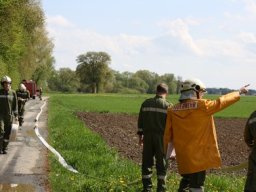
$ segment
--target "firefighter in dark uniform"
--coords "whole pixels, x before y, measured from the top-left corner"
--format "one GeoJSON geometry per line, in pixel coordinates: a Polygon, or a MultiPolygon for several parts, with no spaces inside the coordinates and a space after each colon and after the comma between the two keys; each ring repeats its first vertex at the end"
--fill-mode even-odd
{"type": "Polygon", "coordinates": [[[15,117],[16,119],[17,115],[17,99],[15,91],[11,89],[11,78],[7,76],[4,76],[1,80],[2,89],[0,89],[0,151],[3,155],[7,153],[7,148],[12,127],[12,123],[15,117]]]}
{"type": "Polygon", "coordinates": [[[156,161],[157,179],[157,191],[160,192],[166,191],[165,178],[166,180],[166,162],[163,147],[163,136],[165,127],[166,119],[167,109],[170,105],[170,103],[166,101],[166,97],[168,93],[168,85],[162,83],[157,86],[156,97],[145,100],[141,106],[138,121],[138,130],[137,134],[139,135],[139,144],[143,145],[142,164],[142,174],[143,192],[148,192],[152,190],[152,183],[151,179],[152,175],[152,168],[154,164],[154,157],[156,161]]]}
{"type": "Polygon", "coordinates": [[[39,99],[42,100],[42,96],[43,90],[42,92],[42,87],[40,87],[39,92],[39,99]]]}
{"type": "Polygon", "coordinates": [[[25,104],[30,97],[30,95],[29,90],[28,92],[24,84],[21,83],[18,90],[16,92],[17,97],[18,101],[18,116],[19,126],[23,126],[22,125],[24,121],[25,104]]]}
{"type": "Polygon", "coordinates": [[[256,111],[254,111],[250,116],[246,124],[244,131],[244,138],[247,145],[251,148],[251,152],[249,156],[249,163],[246,182],[245,185],[244,192],[256,192],[256,142],[256,111]]]}

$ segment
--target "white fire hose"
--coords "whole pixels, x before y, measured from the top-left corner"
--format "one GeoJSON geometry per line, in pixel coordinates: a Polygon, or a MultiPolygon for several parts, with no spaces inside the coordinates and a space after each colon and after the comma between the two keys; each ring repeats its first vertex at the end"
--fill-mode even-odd
{"type": "Polygon", "coordinates": [[[37,136],[41,141],[44,145],[46,147],[58,158],[58,160],[62,166],[66,168],[68,170],[75,173],[77,173],[79,172],[72,167],[73,166],[68,165],[64,158],[61,156],[59,152],[55,150],[52,146],[49,145],[46,141],[41,135],[39,132],[38,125],[38,121],[41,114],[46,104],[46,102],[44,99],[44,104],[40,107],[40,111],[36,117],[35,121],[35,125],[34,129],[37,136]]]}

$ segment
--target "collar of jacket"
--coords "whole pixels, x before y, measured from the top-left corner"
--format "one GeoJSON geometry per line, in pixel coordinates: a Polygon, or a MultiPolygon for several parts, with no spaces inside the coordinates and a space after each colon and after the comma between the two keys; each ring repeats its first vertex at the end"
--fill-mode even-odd
{"type": "Polygon", "coordinates": [[[161,95],[156,95],[155,98],[163,98],[161,99],[165,98],[161,95]]]}

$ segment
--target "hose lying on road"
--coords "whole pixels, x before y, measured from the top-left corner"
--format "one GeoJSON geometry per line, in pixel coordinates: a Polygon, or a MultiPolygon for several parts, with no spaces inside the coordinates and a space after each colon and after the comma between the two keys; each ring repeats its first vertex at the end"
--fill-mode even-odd
{"type": "MultiPolygon", "coordinates": [[[[38,125],[38,121],[41,114],[46,104],[46,102],[44,99],[44,104],[40,107],[40,111],[36,117],[35,121],[35,125],[34,129],[37,136],[46,148],[47,147],[57,158],[58,156],[58,160],[63,167],[72,172],[81,174],[82,175],[86,177],[87,177],[98,180],[99,181],[110,183],[112,183],[108,180],[106,180],[101,178],[95,177],[88,175],[87,175],[80,173],[75,169],[72,166],[68,165],[64,158],[60,155],[60,153],[53,148],[53,147],[48,144],[39,132],[38,125]]],[[[127,183],[127,188],[129,185],[133,185],[138,183],[139,181],[140,183],[140,179],[127,183]]]]}
{"type": "Polygon", "coordinates": [[[36,117],[35,122],[36,122],[35,125],[34,130],[35,128],[35,132],[37,136],[45,146],[46,147],[56,156],[58,157],[58,161],[60,162],[62,166],[66,168],[68,170],[75,173],[78,173],[78,171],[76,170],[71,166],[66,163],[65,159],[61,156],[59,152],[55,150],[52,146],[49,145],[41,135],[39,132],[38,127],[38,120],[42,112],[42,111],[46,104],[45,100],[44,103],[40,108],[40,111],[36,117]]]}

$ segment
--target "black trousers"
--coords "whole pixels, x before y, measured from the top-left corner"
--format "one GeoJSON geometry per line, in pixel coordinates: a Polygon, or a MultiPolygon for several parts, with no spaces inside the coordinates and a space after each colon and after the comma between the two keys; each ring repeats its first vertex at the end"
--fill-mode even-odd
{"type": "Polygon", "coordinates": [[[12,116],[6,115],[8,116],[0,116],[0,150],[6,150],[9,143],[9,138],[11,133],[12,125],[12,116]]]}
{"type": "Polygon", "coordinates": [[[249,157],[248,167],[247,176],[244,189],[245,192],[256,192],[256,148],[254,148],[250,154],[249,157]]]}
{"type": "Polygon", "coordinates": [[[189,190],[190,188],[203,189],[204,184],[206,175],[206,171],[200,171],[202,172],[198,172],[189,174],[182,174],[182,179],[181,179],[179,187],[178,192],[184,192],[189,190]]]}
{"type": "Polygon", "coordinates": [[[144,135],[143,153],[142,160],[142,180],[144,189],[151,189],[152,187],[152,183],[151,179],[152,175],[152,168],[154,164],[154,157],[156,161],[157,179],[157,191],[165,191],[166,187],[165,185],[166,169],[166,162],[164,153],[163,148],[163,135],[159,134],[160,135],[152,134],[147,134],[149,135],[144,135]]]}

